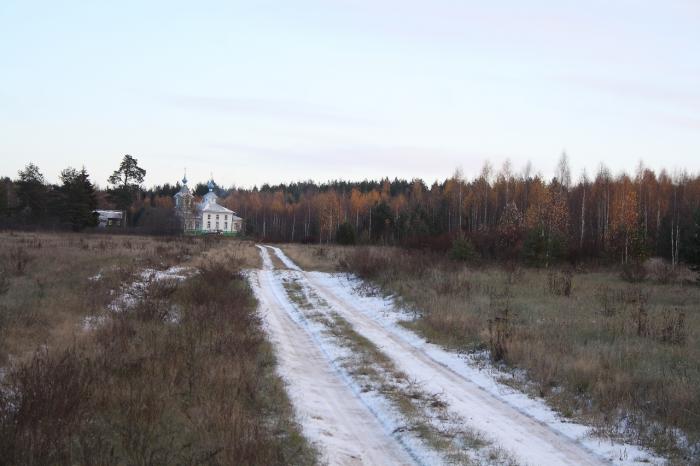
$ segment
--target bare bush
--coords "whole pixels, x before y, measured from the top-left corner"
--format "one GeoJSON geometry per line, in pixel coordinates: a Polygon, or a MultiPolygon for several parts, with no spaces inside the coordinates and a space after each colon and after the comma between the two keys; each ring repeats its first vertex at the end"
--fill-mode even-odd
{"type": "Polygon", "coordinates": [[[648,274],[646,269],[642,263],[638,262],[631,262],[623,265],[620,273],[620,277],[627,282],[636,283],[644,281],[647,277],[648,274]]]}
{"type": "Polygon", "coordinates": [[[687,336],[686,321],[684,312],[676,310],[674,311],[667,310],[663,313],[662,318],[660,337],[661,341],[665,343],[681,345],[686,343],[687,336]]]}
{"type": "Polygon", "coordinates": [[[601,313],[605,316],[610,317],[616,315],[626,307],[630,305],[637,306],[637,309],[644,307],[649,301],[650,297],[650,293],[641,288],[635,287],[615,288],[605,285],[598,287],[595,291],[595,296],[601,308],[601,313]]]}
{"type": "Polygon", "coordinates": [[[563,271],[550,271],[548,274],[548,292],[553,295],[570,297],[572,289],[573,272],[569,270],[563,271]]]}
{"type": "Polygon", "coordinates": [[[512,335],[512,330],[508,308],[505,308],[499,315],[487,321],[488,325],[490,357],[495,361],[501,361],[507,358],[508,348],[512,335]]]}
{"type": "Polygon", "coordinates": [[[668,262],[661,258],[654,258],[649,260],[645,264],[645,268],[649,276],[656,281],[663,284],[668,284],[678,276],[677,271],[668,262]]]}
{"type": "Polygon", "coordinates": [[[391,263],[387,254],[379,254],[368,248],[356,248],[353,252],[347,255],[341,262],[341,266],[345,269],[350,270],[354,273],[363,278],[376,278],[381,274],[387,271],[391,263]]]}
{"type": "Polygon", "coordinates": [[[144,320],[149,320],[166,321],[171,315],[171,311],[172,305],[171,300],[173,295],[177,290],[177,283],[172,280],[151,280],[144,285],[141,296],[133,311],[138,318],[144,320]]]}
{"type": "Polygon", "coordinates": [[[94,366],[79,352],[73,347],[55,355],[51,355],[46,349],[38,351],[28,363],[17,368],[8,376],[9,380],[4,391],[8,398],[4,409],[0,408],[3,436],[0,458],[5,457],[7,464],[67,464],[71,462],[68,450],[60,446],[63,442],[75,442],[78,432],[88,427],[88,405],[95,381],[94,366]]]}
{"type": "Polygon", "coordinates": [[[17,276],[22,276],[26,271],[28,265],[32,258],[27,252],[25,248],[21,246],[18,246],[11,249],[6,257],[4,270],[17,276]]]}
{"type": "MultiPolygon", "coordinates": [[[[152,281],[133,297],[137,301],[127,312],[115,313],[89,332],[77,332],[61,339],[52,333],[53,318],[78,329],[83,317],[102,310],[123,286],[141,278],[138,271],[161,259],[155,255],[158,245],[166,249],[167,261],[179,253],[178,241],[159,242],[147,237],[128,237],[128,246],[99,236],[76,239],[76,235],[42,236],[45,254],[32,254],[38,265],[24,271],[29,279],[17,280],[19,299],[0,299],[0,318],[13,317],[0,323],[0,361],[7,360],[6,354],[21,354],[23,349],[47,343],[31,360],[20,359],[0,380],[0,464],[301,464],[315,464],[315,455],[293,421],[293,413],[280,379],[275,374],[274,353],[264,336],[251,293],[234,259],[210,263],[185,281],[152,281]],[[176,310],[180,319],[169,319],[176,310]]],[[[208,252],[203,240],[182,240],[196,254],[208,252]]],[[[0,235],[0,240],[23,247],[15,237],[0,235]]]]}

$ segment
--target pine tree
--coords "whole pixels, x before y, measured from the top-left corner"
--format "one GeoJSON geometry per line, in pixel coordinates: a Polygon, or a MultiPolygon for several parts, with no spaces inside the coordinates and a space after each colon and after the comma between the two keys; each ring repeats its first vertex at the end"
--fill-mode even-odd
{"type": "Polygon", "coordinates": [[[89,179],[89,175],[84,166],[80,171],[70,168],[63,170],[60,177],[62,182],[60,189],[61,197],[59,214],[63,223],[67,223],[76,231],[89,227],[96,226],[98,221],[95,211],[97,204],[97,200],[94,186],[89,179]]]}
{"type": "Polygon", "coordinates": [[[17,173],[19,177],[16,182],[19,205],[19,209],[23,216],[30,221],[35,222],[41,220],[46,211],[47,193],[47,189],[45,180],[38,167],[31,163],[17,173]]]}
{"type": "Polygon", "coordinates": [[[121,210],[127,210],[133,201],[135,195],[140,188],[147,171],[139,167],[137,159],[127,154],[124,157],[118,169],[108,178],[108,182],[114,186],[109,191],[110,200],[115,203],[116,207],[121,210]]]}

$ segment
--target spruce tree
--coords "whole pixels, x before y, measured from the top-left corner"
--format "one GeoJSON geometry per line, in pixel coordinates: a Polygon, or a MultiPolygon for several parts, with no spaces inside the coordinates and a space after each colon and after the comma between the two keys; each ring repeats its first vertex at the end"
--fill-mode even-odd
{"type": "Polygon", "coordinates": [[[45,180],[43,175],[35,164],[30,163],[23,169],[18,172],[19,177],[16,183],[19,206],[19,210],[26,220],[33,222],[37,222],[42,219],[46,211],[47,195],[47,189],[45,180]]]}
{"type": "Polygon", "coordinates": [[[84,167],[79,171],[69,167],[61,172],[61,176],[62,186],[60,187],[61,197],[60,217],[63,223],[68,224],[76,231],[89,227],[96,226],[98,221],[95,211],[97,204],[97,200],[94,186],[89,179],[89,175],[84,167]]]}
{"type": "Polygon", "coordinates": [[[354,227],[348,222],[344,222],[338,227],[336,235],[336,240],[338,244],[345,245],[352,245],[356,243],[356,233],[354,227]]]}

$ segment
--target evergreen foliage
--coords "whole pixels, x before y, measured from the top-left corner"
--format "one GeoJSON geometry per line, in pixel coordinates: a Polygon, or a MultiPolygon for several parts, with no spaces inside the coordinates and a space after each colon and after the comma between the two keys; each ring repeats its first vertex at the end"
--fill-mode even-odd
{"type": "Polygon", "coordinates": [[[450,250],[449,255],[451,259],[459,261],[472,262],[476,260],[478,256],[470,240],[466,238],[458,238],[453,241],[452,246],[450,250]]]}
{"type": "Polygon", "coordinates": [[[354,228],[349,222],[343,222],[338,228],[336,235],[336,239],[339,244],[344,245],[354,245],[356,242],[356,233],[354,228]]]}
{"type": "Polygon", "coordinates": [[[44,177],[37,166],[30,162],[24,169],[18,172],[19,179],[16,182],[18,202],[18,208],[22,216],[26,220],[35,222],[40,220],[46,212],[48,193],[44,177]]]}
{"type": "Polygon", "coordinates": [[[119,210],[127,210],[132,203],[136,193],[138,192],[146,174],[146,170],[139,167],[137,159],[127,154],[124,157],[118,169],[108,178],[108,182],[113,186],[109,191],[110,200],[114,203],[119,210]]]}
{"type": "Polygon", "coordinates": [[[84,166],[80,171],[70,168],[63,170],[60,177],[63,185],[59,188],[60,196],[60,204],[58,213],[63,223],[69,224],[73,230],[79,231],[87,227],[93,227],[98,225],[98,217],[94,210],[97,208],[97,199],[95,189],[84,166]]]}

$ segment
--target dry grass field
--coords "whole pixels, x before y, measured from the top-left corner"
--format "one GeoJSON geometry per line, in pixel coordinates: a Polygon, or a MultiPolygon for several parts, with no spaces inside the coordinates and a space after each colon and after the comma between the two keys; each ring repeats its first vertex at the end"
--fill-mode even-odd
{"type": "MultiPolygon", "coordinates": [[[[310,270],[326,272],[334,272],[343,271],[345,259],[356,251],[356,248],[352,246],[329,245],[314,245],[292,243],[282,245],[282,248],[286,254],[304,270],[310,270]]],[[[377,252],[383,251],[398,250],[390,247],[374,246],[364,246],[362,250],[377,252]]]]}
{"type": "Polygon", "coordinates": [[[604,434],[633,440],[685,463],[697,458],[700,435],[700,287],[685,277],[651,276],[641,283],[628,283],[614,270],[555,270],[490,267],[472,267],[431,254],[376,247],[341,247],[290,245],[283,247],[290,257],[306,269],[326,271],[344,269],[371,280],[386,292],[397,295],[406,307],[415,311],[416,319],[405,324],[430,340],[456,350],[488,354],[503,370],[503,381],[536,395],[542,396],[564,416],[583,420],[596,426],[604,434]]]}
{"type": "Polygon", "coordinates": [[[258,255],[253,244],[222,238],[159,238],[101,235],[0,233],[0,443],[0,464],[315,464],[317,455],[301,435],[280,379],[275,374],[275,356],[262,331],[250,290],[239,270],[258,266],[258,255]],[[163,270],[175,265],[188,267],[184,277],[167,279],[144,278],[143,270],[163,270]],[[130,289],[129,300],[119,300],[130,289]]]}

